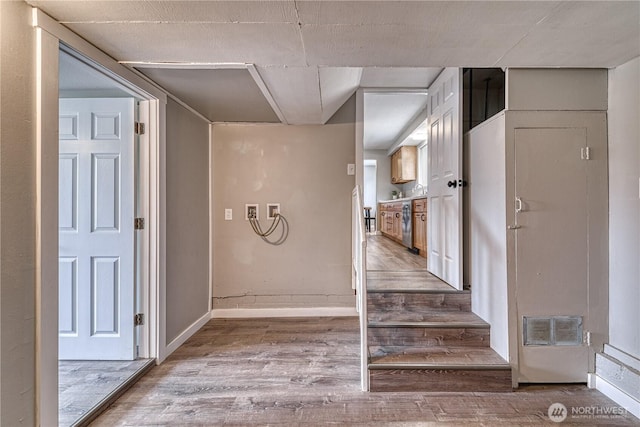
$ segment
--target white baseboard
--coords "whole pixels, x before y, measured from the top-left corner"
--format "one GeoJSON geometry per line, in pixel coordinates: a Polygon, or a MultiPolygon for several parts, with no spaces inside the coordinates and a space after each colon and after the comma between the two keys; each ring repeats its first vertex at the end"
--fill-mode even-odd
{"type": "Polygon", "coordinates": [[[596,389],[609,398],[624,408],[636,417],[640,419],[640,402],[618,388],[601,377],[596,375],[595,381],[596,383],[596,389]]]}
{"type": "Polygon", "coordinates": [[[213,309],[211,313],[211,318],[267,318],[290,317],[354,317],[358,315],[356,311],[355,307],[299,307],[295,308],[271,308],[241,309],[213,309]]]}
{"type": "Polygon", "coordinates": [[[207,312],[200,318],[193,323],[166,346],[163,356],[163,359],[167,357],[172,353],[179,347],[189,338],[206,324],[211,318],[210,312],[207,312]]]}

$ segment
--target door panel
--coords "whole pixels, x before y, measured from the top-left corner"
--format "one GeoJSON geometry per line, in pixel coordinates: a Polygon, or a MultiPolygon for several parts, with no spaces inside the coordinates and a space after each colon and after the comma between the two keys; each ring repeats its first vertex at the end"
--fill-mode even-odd
{"type": "Polygon", "coordinates": [[[81,360],[134,360],[134,327],[133,322],[135,302],[134,257],[134,135],[133,131],[134,99],[114,99],[60,99],[60,113],[59,212],[60,216],[59,239],[60,272],[59,283],[59,358],[81,360]]]}
{"type": "Polygon", "coordinates": [[[514,204],[516,223],[520,228],[516,229],[516,287],[517,293],[520,382],[586,382],[588,367],[588,347],[582,344],[581,328],[575,328],[579,333],[579,342],[565,343],[561,336],[571,332],[562,329],[568,315],[579,319],[578,324],[583,326],[588,319],[588,236],[587,162],[581,159],[581,148],[586,147],[586,130],[581,128],[515,129],[515,195],[514,204]],[[551,319],[558,326],[555,331],[551,323],[538,331],[542,344],[525,345],[523,320],[524,318],[551,319]]]}
{"type": "Polygon", "coordinates": [[[428,268],[430,272],[456,288],[462,289],[462,187],[457,185],[458,181],[462,179],[462,162],[461,101],[461,70],[457,68],[446,68],[429,89],[429,149],[430,167],[428,187],[429,218],[427,235],[429,252],[428,261],[428,268]],[[456,182],[456,187],[446,185],[451,181],[456,182]]]}

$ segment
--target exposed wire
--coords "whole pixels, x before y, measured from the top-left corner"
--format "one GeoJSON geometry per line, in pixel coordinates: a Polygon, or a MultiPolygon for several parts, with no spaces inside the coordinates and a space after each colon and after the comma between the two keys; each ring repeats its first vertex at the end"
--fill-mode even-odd
{"type": "Polygon", "coordinates": [[[267,243],[273,245],[281,245],[287,239],[289,231],[289,226],[288,222],[285,217],[278,213],[276,213],[271,224],[267,230],[263,231],[258,219],[254,216],[250,216],[249,219],[250,224],[255,233],[263,239],[267,243]],[[282,223],[282,231],[280,237],[274,241],[268,239],[268,237],[272,235],[282,223]]]}

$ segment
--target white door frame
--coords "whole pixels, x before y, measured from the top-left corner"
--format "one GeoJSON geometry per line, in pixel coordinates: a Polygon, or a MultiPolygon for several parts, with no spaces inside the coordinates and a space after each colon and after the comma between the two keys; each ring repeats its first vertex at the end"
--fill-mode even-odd
{"type": "Polygon", "coordinates": [[[36,191],[37,195],[36,218],[37,237],[36,246],[36,343],[36,425],[58,425],[58,204],[58,71],[59,51],[63,45],[79,59],[119,83],[135,97],[146,99],[144,110],[148,111],[147,140],[141,153],[140,164],[144,190],[142,207],[146,221],[146,230],[140,235],[143,253],[141,265],[146,297],[143,303],[148,309],[146,321],[148,328],[143,340],[145,344],[141,357],[155,358],[159,364],[166,356],[165,311],[165,219],[165,139],[166,93],[156,86],[120,64],[39,10],[33,8],[32,24],[36,32],[36,142],[36,191]]]}

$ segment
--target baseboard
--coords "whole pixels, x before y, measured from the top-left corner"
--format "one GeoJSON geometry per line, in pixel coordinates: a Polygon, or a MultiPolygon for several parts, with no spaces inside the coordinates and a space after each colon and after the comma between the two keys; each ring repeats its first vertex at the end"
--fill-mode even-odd
{"type": "Polygon", "coordinates": [[[210,312],[207,312],[200,318],[193,323],[166,346],[163,359],[167,357],[172,353],[179,347],[189,338],[206,324],[211,318],[210,312]]]}
{"type": "Polygon", "coordinates": [[[211,318],[267,318],[290,317],[357,317],[357,313],[355,307],[298,307],[296,308],[267,308],[245,309],[213,309],[211,313],[211,318]]]}
{"type": "Polygon", "coordinates": [[[595,381],[597,390],[624,408],[630,413],[634,415],[635,417],[640,419],[640,402],[618,388],[601,377],[596,375],[595,381]]]}
{"type": "Polygon", "coordinates": [[[640,372],[640,359],[637,358],[609,344],[604,344],[604,349],[603,353],[612,357],[616,359],[626,365],[640,372]]]}

